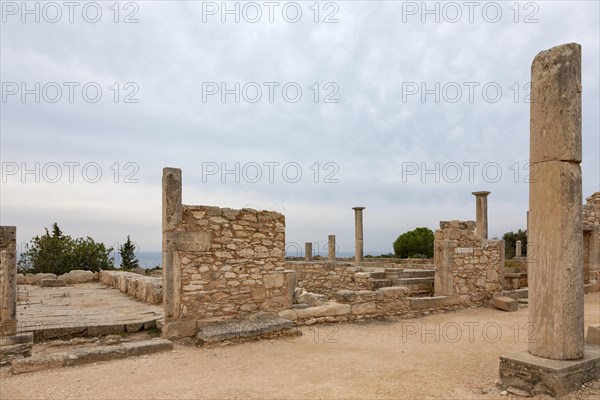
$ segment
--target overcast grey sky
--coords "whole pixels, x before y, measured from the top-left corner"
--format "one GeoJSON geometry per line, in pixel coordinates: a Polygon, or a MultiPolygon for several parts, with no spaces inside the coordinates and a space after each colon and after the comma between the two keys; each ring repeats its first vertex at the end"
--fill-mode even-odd
{"type": "Polygon", "coordinates": [[[598,1],[476,2],[419,2],[383,1],[213,2],[190,1],[72,2],[2,1],[1,48],[1,224],[18,226],[18,242],[26,242],[56,221],[71,236],[89,235],[110,245],[124,241],[128,233],[144,252],[161,250],[161,176],[163,166],[183,168],[183,203],[236,208],[247,207],[280,211],[286,216],[286,242],[326,244],[328,234],[336,234],[341,251],[352,251],[354,230],[353,206],[364,206],[365,253],[392,253],[392,243],[400,233],[422,225],[436,230],[440,220],[476,218],[473,191],[489,190],[489,237],[525,227],[528,196],[529,86],[531,62],[538,52],[563,43],[580,42],[583,54],[583,198],[600,189],[599,95],[600,13],[598,1]]]}

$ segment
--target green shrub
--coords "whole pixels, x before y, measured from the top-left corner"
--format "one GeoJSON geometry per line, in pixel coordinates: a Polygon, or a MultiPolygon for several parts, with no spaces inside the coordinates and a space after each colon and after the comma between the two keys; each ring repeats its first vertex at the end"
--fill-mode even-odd
{"type": "Polygon", "coordinates": [[[420,227],[400,235],[393,244],[395,256],[401,258],[433,258],[434,236],[433,231],[425,227],[420,227]]]}
{"type": "Polygon", "coordinates": [[[58,275],[66,273],[72,270],[90,270],[95,272],[101,270],[114,269],[113,259],[109,256],[113,249],[105,247],[103,243],[97,243],[91,237],[72,239],[69,235],[64,235],[55,222],[52,227],[52,234],[45,227],[45,235],[34,237],[26,247],[20,258],[18,265],[20,272],[35,273],[53,273],[58,275]]]}

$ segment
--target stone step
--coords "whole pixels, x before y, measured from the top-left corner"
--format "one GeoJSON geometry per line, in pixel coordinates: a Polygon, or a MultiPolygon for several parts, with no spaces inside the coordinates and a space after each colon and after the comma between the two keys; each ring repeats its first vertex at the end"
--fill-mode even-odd
{"type": "Polygon", "coordinates": [[[411,278],[401,278],[393,279],[392,282],[394,286],[401,286],[415,284],[429,284],[433,285],[434,281],[434,277],[413,277],[411,278]]]}
{"type": "Polygon", "coordinates": [[[11,365],[11,372],[14,374],[19,374],[69,366],[74,366],[116,359],[120,359],[165,351],[169,351],[173,349],[173,343],[168,340],[160,338],[135,342],[129,342],[116,345],[107,345],[81,349],[65,352],[40,355],[14,360],[11,365]]]}
{"type": "Polygon", "coordinates": [[[403,270],[400,268],[385,268],[385,273],[384,271],[385,277],[386,279],[390,279],[397,278],[400,276],[400,272],[403,270]]]}
{"type": "Polygon", "coordinates": [[[392,281],[389,279],[374,279],[372,282],[373,286],[373,290],[376,290],[380,288],[393,286],[392,285],[392,281]]]}
{"type": "Polygon", "coordinates": [[[386,277],[386,276],[385,272],[371,272],[370,275],[371,278],[376,280],[385,279],[386,277]]]}
{"type": "Polygon", "coordinates": [[[400,272],[399,273],[398,277],[401,278],[423,278],[427,277],[434,278],[435,274],[435,270],[413,270],[405,269],[400,272]]]}
{"type": "Polygon", "coordinates": [[[280,333],[283,335],[297,335],[297,331],[294,327],[294,323],[290,320],[272,316],[265,316],[265,317],[253,319],[235,319],[227,321],[204,323],[196,336],[198,340],[199,344],[208,344],[226,341],[237,341],[264,336],[280,333]]]}

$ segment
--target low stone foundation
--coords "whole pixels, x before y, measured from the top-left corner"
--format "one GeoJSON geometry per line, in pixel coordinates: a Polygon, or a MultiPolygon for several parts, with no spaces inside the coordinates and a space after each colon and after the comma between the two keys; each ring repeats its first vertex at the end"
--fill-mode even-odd
{"type": "Polygon", "coordinates": [[[325,295],[330,299],[334,298],[336,292],[340,290],[373,290],[375,285],[374,281],[370,273],[361,268],[345,262],[308,262],[286,261],[286,269],[296,271],[297,281],[297,286],[305,289],[310,292],[325,295]]]}
{"type": "Polygon", "coordinates": [[[162,304],[163,297],[162,286],[163,288],[162,278],[150,277],[140,275],[135,273],[119,271],[100,271],[100,282],[108,286],[111,286],[132,297],[150,304],[162,304]]]}
{"type": "Polygon", "coordinates": [[[20,273],[16,275],[18,285],[41,285],[42,280],[55,280],[57,279],[63,281],[67,284],[87,283],[99,280],[99,273],[85,270],[72,270],[72,271],[58,276],[52,273],[44,273],[26,274],[24,275],[20,273]]]}

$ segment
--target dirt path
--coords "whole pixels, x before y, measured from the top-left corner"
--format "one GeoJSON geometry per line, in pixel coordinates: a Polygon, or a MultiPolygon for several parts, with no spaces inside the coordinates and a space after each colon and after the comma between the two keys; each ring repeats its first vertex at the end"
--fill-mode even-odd
{"type": "MultiPolygon", "coordinates": [[[[283,399],[505,399],[513,396],[502,396],[497,392],[482,395],[482,388],[493,386],[498,377],[499,355],[526,348],[527,308],[522,308],[518,312],[507,313],[491,309],[471,309],[454,313],[430,315],[424,318],[362,324],[342,324],[305,327],[303,336],[295,339],[264,341],[213,349],[178,346],[170,353],[16,376],[7,376],[5,371],[0,378],[0,398],[8,399],[283,399]]],[[[600,322],[600,292],[585,295],[586,325],[600,322]]],[[[597,398],[600,394],[600,382],[595,383],[570,398],[597,398]]]]}

